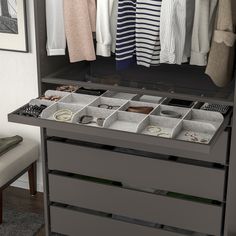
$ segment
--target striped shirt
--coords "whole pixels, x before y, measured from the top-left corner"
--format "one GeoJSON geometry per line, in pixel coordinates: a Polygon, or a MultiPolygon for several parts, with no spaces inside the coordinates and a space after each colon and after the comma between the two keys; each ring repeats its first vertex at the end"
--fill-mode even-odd
{"type": "Polygon", "coordinates": [[[136,0],[118,0],[118,13],[117,26],[116,47],[116,61],[117,69],[119,70],[127,68],[130,65],[135,62],[135,29],[136,7],[136,0]]]}
{"type": "Polygon", "coordinates": [[[153,66],[159,65],[160,61],[160,40],[159,36],[160,26],[160,19],[162,0],[137,0],[136,11],[136,52],[137,64],[148,67],[153,66]]]}

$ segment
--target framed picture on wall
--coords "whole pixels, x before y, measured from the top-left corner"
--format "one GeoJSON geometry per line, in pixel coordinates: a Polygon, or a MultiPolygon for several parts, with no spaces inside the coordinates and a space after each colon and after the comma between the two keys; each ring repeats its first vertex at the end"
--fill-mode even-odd
{"type": "Polygon", "coordinates": [[[18,51],[23,52],[28,52],[28,48],[27,27],[26,4],[25,0],[0,0],[0,50],[18,51]]]}

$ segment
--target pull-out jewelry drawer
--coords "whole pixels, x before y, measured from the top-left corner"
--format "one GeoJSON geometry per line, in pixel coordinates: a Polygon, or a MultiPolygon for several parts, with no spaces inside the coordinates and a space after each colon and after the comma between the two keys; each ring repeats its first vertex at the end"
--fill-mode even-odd
{"type": "Polygon", "coordinates": [[[166,231],[161,229],[147,227],[135,224],[132,224],[116,220],[109,218],[85,213],[66,208],[59,207],[55,206],[50,206],[51,224],[51,232],[59,233],[70,236],[76,236],[80,235],[85,236],[122,236],[156,236],[158,235],[163,236],[184,236],[178,233],[166,231]]]}
{"type": "MultiPolygon", "coordinates": [[[[39,99],[35,99],[26,105],[9,115],[9,121],[14,122],[38,126],[48,129],[48,135],[60,137],[70,137],[87,142],[103,144],[107,145],[134,149],[167,155],[177,156],[216,163],[225,164],[227,159],[228,134],[224,132],[229,123],[231,115],[231,110],[224,116],[218,112],[203,111],[197,107],[198,102],[194,103],[197,108],[183,108],[167,105],[164,102],[167,98],[160,102],[150,103],[126,99],[107,98],[101,95],[100,97],[77,94],[70,94],[64,95],[64,92],[59,102],[49,104],[39,99]],[[37,104],[44,107],[48,105],[41,113],[38,118],[30,117],[26,115],[37,116],[31,104],[37,104]],[[136,107],[146,107],[150,108],[148,114],[133,112],[129,111],[129,108],[136,107]],[[178,114],[178,118],[162,116],[166,114],[178,114]],[[104,107],[112,107],[115,109],[106,109],[104,107]],[[110,104],[110,106],[105,105],[110,104]]],[[[46,91],[52,94],[58,93],[58,91],[46,91]]]]}
{"type": "Polygon", "coordinates": [[[49,195],[50,201],[96,211],[101,212],[118,215],[132,219],[136,219],[159,224],[211,235],[220,235],[221,231],[222,214],[223,210],[221,205],[214,205],[212,204],[180,199],[163,195],[159,195],[132,190],[127,189],[113,185],[90,181],[73,177],[64,176],[49,174],[49,185],[50,193],[49,195]]]}
{"type": "Polygon", "coordinates": [[[224,168],[217,168],[192,165],[173,161],[128,154],[102,149],[76,145],[54,141],[47,141],[48,159],[48,168],[51,170],[55,170],[88,176],[120,182],[132,186],[138,186],[141,188],[147,188],[170,191],[190,195],[221,201],[223,201],[224,192],[225,172],[224,168]]]}

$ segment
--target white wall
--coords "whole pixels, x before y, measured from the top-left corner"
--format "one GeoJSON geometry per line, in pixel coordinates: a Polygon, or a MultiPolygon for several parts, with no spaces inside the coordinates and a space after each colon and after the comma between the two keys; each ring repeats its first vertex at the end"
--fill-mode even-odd
{"type": "MultiPolygon", "coordinates": [[[[13,111],[17,108],[23,105],[28,102],[32,98],[37,97],[38,93],[37,74],[36,56],[35,35],[34,14],[33,5],[33,1],[27,1],[28,5],[27,7],[28,17],[29,41],[30,53],[20,53],[16,52],[0,51],[0,133],[8,136],[18,134],[24,137],[32,139],[39,143],[40,139],[39,128],[23,125],[11,123],[7,122],[7,114],[13,111]]],[[[28,183],[27,174],[14,183],[14,185],[19,187],[28,188],[28,183]]],[[[42,191],[42,184],[41,163],[39,163],[38,180],[38,189],[42,191]]]]}

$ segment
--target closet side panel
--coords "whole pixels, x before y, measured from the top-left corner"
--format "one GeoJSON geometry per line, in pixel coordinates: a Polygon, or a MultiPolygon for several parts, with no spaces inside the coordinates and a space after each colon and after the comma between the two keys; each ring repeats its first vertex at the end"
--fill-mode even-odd
{"type": "MultiPolygon", "coordinates": [[[[232,118],[233,121],[231,139],[231,145],[229,148],[230,153],[229,166],[229,172],[227,190],[226,210],[225,227],[225,236],[236,236],[236,184],[236,134],[236,91],[235,89],[234,108],[234,114],[232,118]]],[[[235,77],[236,79],[236,74],[235,77]]]]}
{"type": "MultiPolygon", "coordinates": [[[[235,89],[234,104],[234,114],[232,118],[233,123],[232,128],[231,142],[230,153],[229,175],[228,179],[227,196],[226,212],[225,225],[225,236],[236,236],[236,144],[236,95],[236,91],[235,89]]],[[[236,1],[232,0],[233,8],[233,18],[234,24],[236,27],[236,1]]],[[[236,81],[236,70],[235,70],[235,74],[234,77],[236,81]]],[[[236,69],[236,58],[235,60],[235,69],[236,69]]]]}

